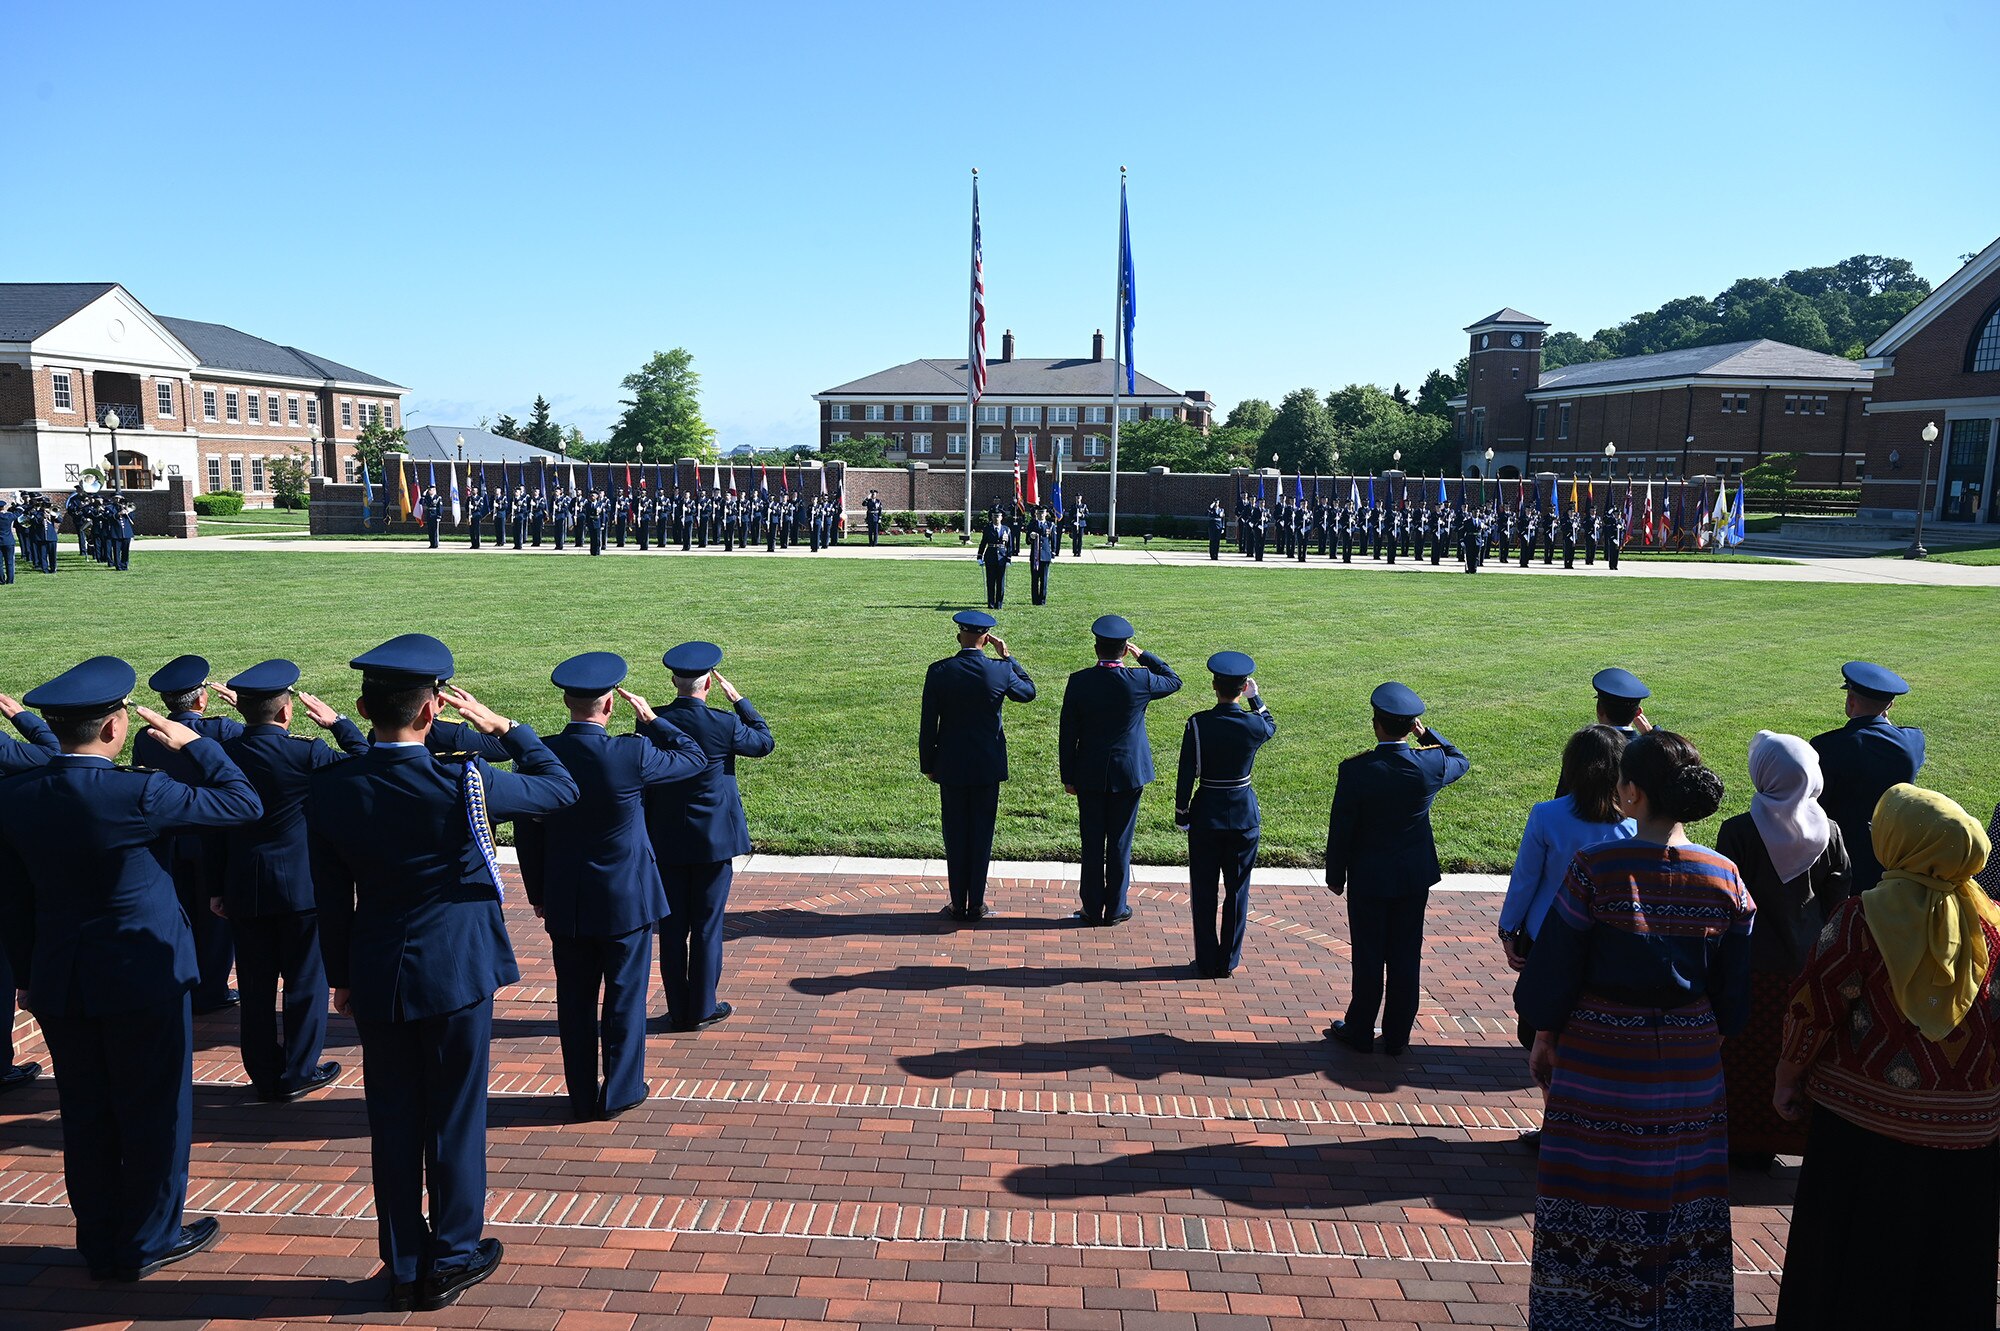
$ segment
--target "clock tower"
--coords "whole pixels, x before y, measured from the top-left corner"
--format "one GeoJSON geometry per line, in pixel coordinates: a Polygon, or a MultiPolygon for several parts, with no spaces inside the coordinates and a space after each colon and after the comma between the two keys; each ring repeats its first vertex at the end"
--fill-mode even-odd
{"type": "Polygon", "coordinates": [[[1459,441],[1466,466],[1486,475],[1485,450],[1494,450],[1494,469],[1511,465],[1526,473],[1533,411],[1526,396],[1538,386],[1543,342],[1549,325],[1510,307],[1504,308],[1464,329],[1469,339],[1466,405],[1459,441]]]}

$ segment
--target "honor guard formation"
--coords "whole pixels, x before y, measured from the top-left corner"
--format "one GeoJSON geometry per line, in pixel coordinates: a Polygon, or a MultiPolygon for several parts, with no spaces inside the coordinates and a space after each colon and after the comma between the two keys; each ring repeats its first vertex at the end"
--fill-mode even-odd
{"type": "MultiPolygon", "coordinates": [[[[193,1015],[236,1007],[243,1071],[270,1112],[336,1082],[342,1067],[321,1057],[330,1003],[358,1032],[386,1308],[439,1310],[499,1267],[503,1246],[485,1233],[487,1093],[495,992],[521,978],[506,925],[495,826],[512,823],[526,897],[551,942],[562,1067],[573,1118],[610,1121],[646,1101],[654,948],[668,1029],[696,1033],[725,1021],[723,933],[735,858],[751,851],[737,766],[774,752],[773,729],[721,671],[722,647],[686,641],[661,656],[673,700],[655,708],[617,654],[589,651],[552,667],[549,705],[567,719],[547,740],[460,687],[447,645],[413,632],[357,655],[354,717],[299,689],[299,665],[267,659],[214,684],[208,660],[185,654],[147,678],[159,707],[133,706],[136,671],[100,655],[0,705],[21,738],[0,746],[0,992],[23,995],[54,1060],[76,1248],[95,1279],[133,1281],[215,1244],[218,1221],[184,1216],[192,1132],[193,1015]]],[[[1684,834],[1719,805],[1723,785],[1686,738],[1654,727],[1643,682],[1620,667],[1594,676],[1595,716],[1567,742],[1554,798],[1533,806],[1498,925],[1531,1068],[1548,1095],[1540,1151],[1532,1324],[1568,1326],[1579,1299],[1630,1312],[1658,1299],[1727,1300],[1731,1276],[1727,1160],[1770,1150],[1820,1150],[1849,1170],[1900,1170],[1938,1135],[2000,1137],[2000,1067],[1991,1051],[1953,1061],[1932,1043],[1995,1020],[1987,994],[2000,915],[1967,880],[1984,865],[1988,842],[1957,806],[1915,786],[1925,737],[1887,717],[1909,685],[1881,665],[1846,664],[1846,724],[1810,741],[1761,732],[1750,753],[1757,798],[1712,851],[1684,834]],[[1814,970],[1832,946],[1879,952],[1896,984],[1885,999],[1923,1020],[1848,1047],[1831,1004],[1859,972],[1814,970]],[[1665,1225],[1679,1236],[1675,1263],[1650,1260],[1665,1225]]],[[[1372,742],[1333,774],[1325,885],[1345,900],[1354,976],[1345,1014],[1323,1031],[1328,1043],[1393,1059],[1410,1048],[1419,1006],[1427,899],[1441,878],[1432,809],[1473,762],[1430,724],[1424,699],[1394,680],[1366,696],[1372,742]]],[[[1172,814],[1188,838],[1192,976],[1225,981],[1242,968],[1260,826],[1254,764],[1278,727],[1249,655],[1226,649],[1207,658],[1209,700],[1182,720],[1172,814]]],[[[1062,684],[1056,775],[1076,805],[1083,860],[1074,922],[1088,928],[1126,923],[1133,829],[1154,770],[1147,714],[1184,682],[1121,615],[1094,620],[1089,660],[1062,684]]],[[[954,615],[955,650],[928,668],[922,688],[916,762],[939,789],[951,919],[976,927],[996,913],[987,893],[1000,785],[1011,777],[1002,711],[1038,701],[1037,685],[983,610],[954,615]]],[[[989,578],[1022,546],[1045,568],[1057,539],[1046,513],[993,513],[980,542],[989,578]]],[[[771,534],[769,514],[701,508],[727,541],[771,534]]],[[[1802,1188],[1795,1226],[1845,1224],[1802,1188]]],[[[0,1091],[35,1080],[8,1047],[0,1091]]]]}
{"type": "Polygon", "coordinates": [[[29,570],[50,575],[57,573],[57,552],[64,527],[76,535],[78,552],[115,571],[128,570],[134,533],[132,517],[136,507],[120,493],[88,489],[80,483],[59,506],[42,493],[0,497],[0,586],[13,583],[22,564],[29,570]]]}
{"type": "MultiPolygon", "coordinates": [[[[741,492],[719,486],[663,491],[627,486],[620,491],[559,485],[552,489],[473,485],[460,504],[455,481],[449,498],[432,483],[420,490],[411,512],[424,527],[430,548],[439,548],[446,510],[459,508],[466,518],[465,531],[469,549],[541,548],[547,539],[556,550],[576,549],[599,555],[608,547],[626,548],[630,540],[640,551],[671,548],[731,551],[761,546],[766,552],[803,545],[816,552],[844,540],[846,523],[838,497],[823,492],[810,496],[785,489],[741,492]]],[[[865,506],[871,545],[879,538],[882,506],[872,490],[865,506]]]]}

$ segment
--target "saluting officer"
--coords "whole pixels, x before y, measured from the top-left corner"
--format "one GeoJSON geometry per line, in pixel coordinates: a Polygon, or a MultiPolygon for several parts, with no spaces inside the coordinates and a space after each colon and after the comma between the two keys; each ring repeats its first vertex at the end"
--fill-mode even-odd
{"type": "Polygon", "coordinates": [[[1914,781],[1925,760],[1925,735],[1920,728],[1895,725],[1887,717],[1893,706],[1911,687],[1901,676],[1877,664],[1852,660],[1842,666],[1848,721],[1844,727],[1815,736],[1810,742],[1819,755],[1825,783],[1819,802],[1829,818],[1840,826],[1851,860],[1852,891],[1857,894],[1877,885],[1882,868],[1874,852],[1870,827],[1876,804],[1892,785],[1914,781]]]}
{"type": "Polygon", "coordinates": [[[1219,561],[1220,547],[1226,532],[1226,521],[1224,511],[1219,499],[1211,501],[1207,513],[1209,525],[1209,558],[1211,562],[1219,561]]]}
{"type": "Polygon", "coordinates": [[[1620,730],[1628,740],[1653,729],[1651,721],[1644,714],[1643,701],[1651,696],[1650,690],[1632,671],[1611,666],[1593,674],[1592,684],[1596,697],[1596,722],[1620,730]]]}
{"type": "Polygon", "coordinates": [[[979,920],[989,914],[984,900],[996,820],[1000,784],[1008,779],[1007,749],[1001,714],[1005,701],[1030,702],[1037,696],[1034,683],[998,636],[992,633],[996,620],[981,611],[967,610],[954,615],[959,651],[929,666],[922,694],[918,748],[920,771],[939,787],[950,900],[942,912],[959,921],[979,920]],[[981,648],[990,645],[996,654],[989,659],[981,648]]]}
{"type": "Polygon", "coordinates": [[[428,634],[404,634],[350,661],[363,675],[358,709],[374,725],[374,743],[365,755],[315,770],[308,783],[308,832],[325,967],[336,1011],[352,1015],[361,1042],[380,1253],[389,1282],[387,1306],[394,1311],[444,1308],[499,1267],[503,1245],[484,1236],[486,1102],[494,991],[520,978],[503,920],[491,822],[546,815],[576,800],[578,786],[530,727],[499,716],[462,689],[444,689],[455,668],[450,649],[428,634]],[[517,765],[510,774],[471,754],[435,755],[425,746],[428,731],[446,705],[482,734],[496,737],[517,765]]]}
{"type": "Polygon", "coordinates": [[[1254,681],[1254,660],[1244,653],[1225,650],[1208,658],[1217,705],[1189,717],[1182,737],[1176,784],[1176,824],[1188,834],[1195,970],[1206,978],[1228,978],[1240,962],[1247,921],[1249,877],[1255,862],[1260,834],[1260,811],[1251,781],[1257,750],[1275,734],[1275,722],[1254,681]],[[1223,888],[1219,928],[1217,912],[1218,875],[1223,888]],[[1247,711],[1238,702],[1247,698],[1247,711]]]}
{"type": "Polygon", "coordinates": [[[1031,604],[1047,605],[1049,572],[1059,541],[1052,523],[1041,515],[1026,520],[1028,529],[1026,538],[1031,580],[1031,604]]]}
{"type": "Polygon", "coordinates": [[[723,955],[723,927],[735,856],[750,853],[751,846],[735,771],[736,759],[767,756],[776,747],[771,731],[754,706],[718,671],[724,652],[714,643],[695,641],[678,645],[663,655],[662,662],[671,673],[677,697],[658,715],[699,745],[707,759],[703,770],[688,778],[648,789],[645,799],[647,829],[658,861],[670,912],[660,923],[660,969],[671,1029],[690,1031],[714,1025],[732,1015],[733,1006],[716,998],[723,955]],[[711,684],[722,689],[733,710],[711,709],[707,701],[711,684]]]}
{"type": "Polygon", "coordinates": [[[1131,847],[1143,788],[1156,777],[1144,716],[1149,702],[1177,691],[1182,682],[1164,660],[1132,643],[1133,627],[1124,617],[1109,613],[1093,622],[1096,665],[1073,673],[1066,684],[1059,724],[1059,773],[1065,792],[1077,798],[1082,855],[1077,920],[1091,925],[1118,924],[1132,917],[1127,901],[1131,847]],[[1137,670],[1122,667],[1126,656],[1136,658],[1137,670]]]}
{"type": "Polygon", "coordinates": [[[591,651],[563,662],[550,675],[570,715],[569,725],[546,742],[578,784],[580,800],[538,822],[517,822],[517,844],[528,899],[548,929],[556,977],[558,1030],[572,1114],[578,1120],[615,1117],[646,1100],[645,1039],[654,929],[669,908],[645,825],[643,799],[646,789],[705,771],[707,756],[684,734],[659,720],[645,699],[622,688],[629,666],[617,654],[591,651]],[[631,707],[643,733],[613,736],[607,729],[619,697],[631,707]]]}
{"type": "Polygon", "coordinates": [[[882,522],[883,506],[876,490],[870,489],[864,504],[868,538],[870,547],[878,545],[882,522]]]}
{"type": "Polygon", "coordinates": [[[1336,1020],[1325,1030],[1326,1037],[1364,1054],[1374,1048],[1376,1014],[1381,1013],[1383,1052],[1395,1057],[1406,1050],[1419,1005],[1424,919],[1429,890],[1442,878],[1429,815],[1436,794],[1470,770],[1469,758],[1421,721],[1426,704],[1407,686],[1389,681],[1371,693],[1376,746],[1340,763],[1330,813],[1326,860],[1327,885],[1338,896],[1351,886],[1348,907],[1353,964],[1353,993],[1344,1020],[1336,1020]]]}
{"type": "Polygon", "coordinates": [[[975,556],[982,563],[985,570],[987,606],[989,610],[1003,609],[1007,573],[1012,537],[1009,527],[995,514],[983,528],[975,556]]]}
{"type": "Polygon", "coordinates": [[[284,659],[256,664],[228,681],[247,727],[222,746],[261,797],[263,817],[231,828],[220,837],[220,864],[211,904],[215,914],[226,918],[234,937],[237,973],[243,1001],[239,1010],[239,1045],[245,1071],[258,1098],[268,1102],[290,1101],[333,1082],[341,1070],[338,1062],[322,1062],[328,990],[321,950],[306,825],[305,801],[311,772],[369,748],[357,725],[309,693],[297,695],[309,718],[334,735],[338,750],[319,739],[290,733],[299,667],[284,659]],[[276,1013],[280,981],[283,985],[282,1040],[276,1013]]]}
{"type": "Polygon", "coordinates": [[[259,798],[214,740],[145,708],[138,709],[161,751],[184,756],[188,780],[113,764],[128,738],[127,703],[137,681],[132,667],[117,658],[96,656],[30,692],[24,701],[45,713],[62,754],[9,781],[0,809],[0,927],[18,984],[43,1031],[55,1066],[63,1135],[64,1167],[79,1252],[96,1280],[136,1280],[214,1244],[220,1228],[212,1217],[182,1225],[191,1146],[193,1033],[189,993],[197,978],[192,937],[175,886],[153,851],[160,838],[227,826],[260,815],[259,798]]]}
{"type": "MultiPolygon", "coordinates": [[[[192,997],[194,1015],[207,1015],[224,1010],[240,1001],[238,991],[228,986],[234,953],[229,926],[209,909],[219,848],[215,837],[192,834],[174,837],[162,847],[192,929],[199,978],[192,997]]],[[[230,718],[205,715],[210,704],[209,663],[199,655],[181,655],[150,675],[147,686],[159,694],[165,715],[203,735],[225,743],[240,734],[243,726],[230,718]]],[[[190,782],[196,772],[192,759],[165,743],[155,727],[140,732],[132,746],[133,765],[163,771],[183,782],[190,782]]],[[[224,686],[212,690],[233,705],[236,697],[224,686]]]]}
{"type": "MultiPolygon", "coordinates": [[[[23,741],[0,735],[0,777],[17,775],[45,765],[61,750],[53,732],[43,720],[9,695],[0,694],[0,717],[5,717],[22,733],[23,741]]],[[[0,911],[0,1093],[29,1084],[41,1075],[39,1062],[14,1063],[13,1031],[16,1011],[16,980],[4,941],[4,911],[0,911]]]]}

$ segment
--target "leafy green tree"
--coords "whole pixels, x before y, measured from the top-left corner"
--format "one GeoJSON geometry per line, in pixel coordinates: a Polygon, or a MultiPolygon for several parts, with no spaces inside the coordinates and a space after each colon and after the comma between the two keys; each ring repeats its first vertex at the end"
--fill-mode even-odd
{"type": "Polygon", "coordinates": [[[1260,432],[1267,428],[1275,416],[1275,410],[1269,403],[1261,399],[1252,398],[1240,401],[1230,412],[1224,423],[1224,428],[1249,430],[1260,432]]]}
{"type": "Polygon", "coordinates": [[[356,458],[378,481],[386,476],[384,457],[387,452],[402,451],[406,448],[406,433],[402,426],[389,427],[380,416],[372,416],[359,433],[355,443],[356,458]]]}
{"type": "Polygon", "coordinates": [[[852,467],[880,467],[888,465],[887,439],[862,437],[823,444],[819,451],[819,457],[829,460],[840,460],[852,467]]]}
{"type": "Polygon", "coordinates": [[[699,400],[700,375],[692,369],[692,354],[681,347],[654,354],[644,367],[622,380],[622,387],[633,396],[621,401],[626,409],[605,442],[605,460],[620,461],[638,458],[641,443],[647,456],[668,463],[682,457],[712,462],[716,459],[715,431],[701,418],[699,400]]]}
{"type": "Polygon", "coordinates": [[[1277,458],[1276,465],[1285,472],[1331,473],[1337,435],[1333,421],[1318,392],[1310,388],[1300,388],[1289,393],[1282,399],[1269,426],[1263,432],[1255,465],[1264,466],[1273,453],[1277,458]]]}
{"type": "Polygon", "coordinates": [[[1469,358],[1462,358],[1449,376],[1442,370],[1434,369],[1426,375],[1419,388],[1415,409],[1420,414],[1439,417],[1448,423],[1453,419],[1453,409],[1450,405],[1450,399],[1465,392],[1465,378],[1469,365],[1469,358]]]}
{"type": "Polygon", "coordinates": [[[295,450],[285,456],[271,460],[267,469],[275,507],[286,509],[305,508],[309,487],[309,472],[307,460],[304,454],[295,450]]]}
{"type": "Polygon", "coordinates": [[[1546,370],[1574,364],[1613,358],[1615,352],[1598,339],[1585,339],[1574,333],[1559,330],[1545,337],[1542,355],[1542,368],[1546,370]]]}
{"type": "Polygon", "coordinates": [[[491,428],[495,435],[512,440],[519,440],[522,436],[521,428],[516,418],[504,413],[499,416],[498,424],[491,428]]]}
{"type": "Polygon", "coordinates": [[[1761,462],[1744,470],[1743,479],[1747,488],[1775,501],[1781,517],[1785,516],[1800,462],[1799,454],[1787,452],[1769,455],[1761,462]]]}
{"type": "Polygon", "coordinates": [[[1225,427],[1207,434],[1184,420],[1144,420],[1120,428],[1120,469],[1133,472],[1155,466],[1165,466],[1176,472],[1219,472],[1247,464],[1261,432],[1225,427]]]}
{"type": "Polygon", "coordinates": [[[555,451],[561,435],[561,429],[551,420],[551,406],[544,396],[538,394],[532,407],[529,422],[518,438],[534,447],[555,451]]]}

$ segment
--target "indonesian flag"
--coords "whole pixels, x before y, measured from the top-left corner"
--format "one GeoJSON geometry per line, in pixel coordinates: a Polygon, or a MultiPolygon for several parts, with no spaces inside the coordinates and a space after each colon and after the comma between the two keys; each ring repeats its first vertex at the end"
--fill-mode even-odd
{"type": "Polygon", "coordinates": [[[1035,441],[1031,438],[1028,443],[1028,452],[1024,494],[1026,505],[1039,507],[1039,493],[1038,472],[1035,441]]]}

